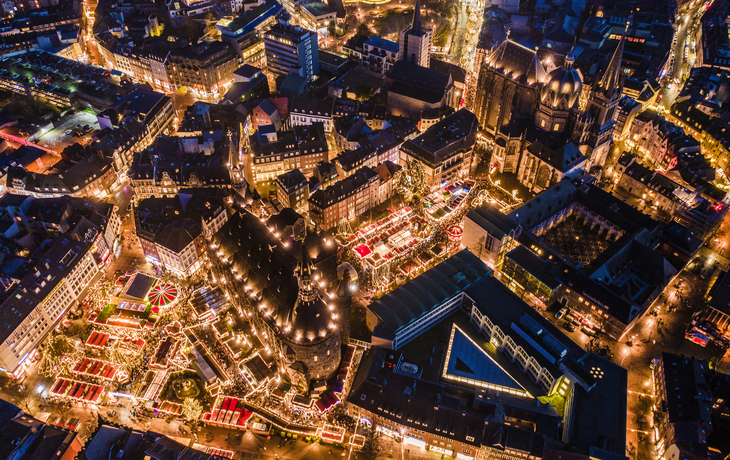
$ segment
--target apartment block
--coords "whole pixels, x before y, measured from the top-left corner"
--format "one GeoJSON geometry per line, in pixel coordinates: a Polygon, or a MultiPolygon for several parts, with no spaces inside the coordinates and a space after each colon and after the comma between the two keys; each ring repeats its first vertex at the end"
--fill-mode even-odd
{"type": "Polygon", "coordinates": [[[0,308],[0,370],[13,378],[19,378],[24,372],[23,366],[34,353],[38,346],[72,306],[82,299],[81,295],[98,273],[99,268],[91,251],[92,243],[83,241],[74,235],[64,235],[54,240],[47,241],[48,249],[39,259],[32,270],[14,288],[0,308]]]}

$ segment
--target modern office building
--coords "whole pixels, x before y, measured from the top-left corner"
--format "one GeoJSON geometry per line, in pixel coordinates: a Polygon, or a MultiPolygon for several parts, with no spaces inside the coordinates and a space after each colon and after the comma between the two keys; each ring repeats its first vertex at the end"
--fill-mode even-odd
{"type": "Polygon", "coordinates": [[[264,3],[244,12],[234,20],[223,19],[217,23],[216,28],[221,32],[221,41],[229,45],[238,53],[244,64],[249,64],[259,67],[265,66],[265,49],[263,35],[276,21],[275,16],[282,8],[281,4],[274,2],[272,3],[264,3]]]}
{"type": "Polygon", "coordinates": [[[316,0],[300,4],[300,24],[307,29],[312,30],[319,34],[326,34],[328,31],[328,26],[330,22],[336,22],[336,11],[326,3],[316,0]]]}
{"type": "Polygon", "coordinates": [[[272,74],[278,76],[285,76],[289,74],[295,74],[310,81],[319,73],[319,57],[317,33],[298,26],[294,26],[278,23],[265,33],[264,38],[268,70],[272,74]]]}

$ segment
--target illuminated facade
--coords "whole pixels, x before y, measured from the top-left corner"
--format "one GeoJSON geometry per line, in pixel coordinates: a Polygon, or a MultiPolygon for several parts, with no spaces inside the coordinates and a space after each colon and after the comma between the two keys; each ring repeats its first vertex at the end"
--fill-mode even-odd
{"type": "Polygon", "coordinates": [[[208,246],[209,264],[208,268],[211,278],[228,297],[235,309],[252,323],[254,333],[264,346],[263,355],[275,359],[279,374],[287,374],[291,381],[307,392],[312,381],[328,378],[337,371],[341,356],[341,337],[350,325],[340,308],[349,296],[349,289],[337,288],[336,259],[336,245],[331,238],[310,234],[300,243],[283,240],[255,216],[244,211],[233,215],[222,229],[215,234],[208,246]]]}
{"type": "Polygon", "coordinates": [[[275,24],[270,30],[265,33],[264,38],[268,71],[274,75],[285,76],[291,73],[305,78],[310,81],[319,73],[319,57],[317,33],[311,31],[298,26],[292,26],[281,24],[275,24]]]}
{"type": "Polygon", "coordinates": [[[1,306],[0,323],[0,370],[14,378],[20,377],[24,371],[24,365],[35,352],[37,347],[57,324],[70,308],[79,302],[82,294],[99,272],[99,267],[91,251],[92,244],[80,240],[73,236],[60,236],[27,276],[12,290],[9,297],[1,306]]]}

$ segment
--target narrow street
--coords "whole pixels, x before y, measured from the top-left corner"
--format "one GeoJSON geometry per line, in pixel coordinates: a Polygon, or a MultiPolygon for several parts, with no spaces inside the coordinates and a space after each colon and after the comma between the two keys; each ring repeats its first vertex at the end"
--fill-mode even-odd
{"type": "Polygon", "coordinates": [[[704,2],[697,1],[692,7],[686,9],[684,13],[680,12],[676,22],[676,29],[675,33],[676,41],[674,51],[674,64],[671,73],[665,77],[665,87],[662,99],[659,103],[660,106],[667,110],[671,108],[684,83],[684,79],[688,74],[695,62],[696,57],[694,52],[690,49],[689,55],[685,56],[685,46],[688,30],[690,34],[690,40],[696,39],[699,26],[699,19],[697,15],[704,11],[704,2]]]}

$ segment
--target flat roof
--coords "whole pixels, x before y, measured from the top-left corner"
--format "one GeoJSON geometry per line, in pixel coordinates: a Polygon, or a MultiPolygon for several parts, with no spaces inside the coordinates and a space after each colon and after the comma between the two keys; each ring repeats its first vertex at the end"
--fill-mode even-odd
{"type": "Polygon", "coordinates": [[[145,300],[149,292],[157,282],[157,278],[152,277],[142,273],[135,273],[129,281],[126,286],[123,296],[141,300],[145,300]]]}
{"type": "MultiPolygon", "coordinates": [[[[584,350],[565,335],[554,325],[541,315],[495,278],[490,276],[483,279],[466,290],[466,294],[473,300],[476,307],[480,312],[488,317],[492,323],[498,326],[529,354],[535,358],[539,365],[547,369],[555,379],[562,374],[559,363],[561,359],[558,354],[544,347],[548,355],[544,354],[531,343],[514,330],[513,325],[517,325],[523,330],[529,331],[527,327],[520,326],[524,322],[523,317],[528,317],[535,326],[543,330],[543,335],[549,335],[559,343],[565,351],[563,359],[569,358],[578,359],[584,354],[584,350]]],[[[533,338],[532,342],[537,343],[533,338]]]]}
{"type": "Polygon", "coordinates": [[[730,277],[728,277],[728,271],[722,271],[719,275],[709,291],[709,305],[713,308],[727,315],[730,315],[730,277]]]}
{"type": "Polygon", "coordinates": [[[442,303],[491,273],[491,269],[467,248],[442,262],[378,300],[372,303],[368,307],[393,333],[423,316],[442,303]]]}
{"type": "Polygon", "coordinates": [[[371,46],[377,48],[383,49],[390,52],[395,53],[399,52],[399,43],[384,39],[380,37],[370,37],[363,43],[371,46]]]}
{"type": "Polygon", "coordinates": [[[485,205],[472,209],[466,217],[482,228],[486,230],[495,237],[500,238],[518,228],[518,224],[515,220],[501,212],[497,208],[490,204],[485,205]]]}
{"type": "Polygon", "coordinates": [[[493,277],[487,277],[468,289],[465,293],[474,301],[474,305],[504,332],[510,336],[516,344],[520,346],[555,378],[563,374],[563,367],[573,374],[593,384],[588,391],[578,384],[573,387],[576,394],[571,410],[573,431],[571,438],[576,447],[586,452],[593,446],[602,446],[605,438],[607,450],[621,453],[625,450],[626,430],[627,383],[627,371],[622,367],[583,349],[569,338],[560,330],[493,277]],[[534,347],[535,339],[528,340],[518,333],[516,327],[529,332],[526,322],[531,323],[533,328],[543,329],[541,336],[549,335],[565,349],[566,353],[559,361],[553,362],[544,354],[534,347]],[[523,320],[526,316],[530,321],[523,320]]]}
{"type": "Polygon", "coordinates": [[[265,3],[242,14],[227,25],[224,30],[235,32],[239,30],[243,29],[247,26],[251,25],[255,22],[254,27],[262,22],[267,18],[273,16],[279,8],[278,3],[265,3]]]}
{"type": "Polygon", "coordinates": [[[327,4],[323,2],[317,1],[311,1],[306,3],[301,4],[301,8],[304,9],[311,14],[316,17],[336,13],[336,11],[327,4]]]}
{"type": "Polygon", "coordinates": [[[349,58],[345,55],[340,54],[325,50],[319,50],[319,58],[320,64],[323,63],[333,66],[341,66],[347,62],[349,58]]]}

